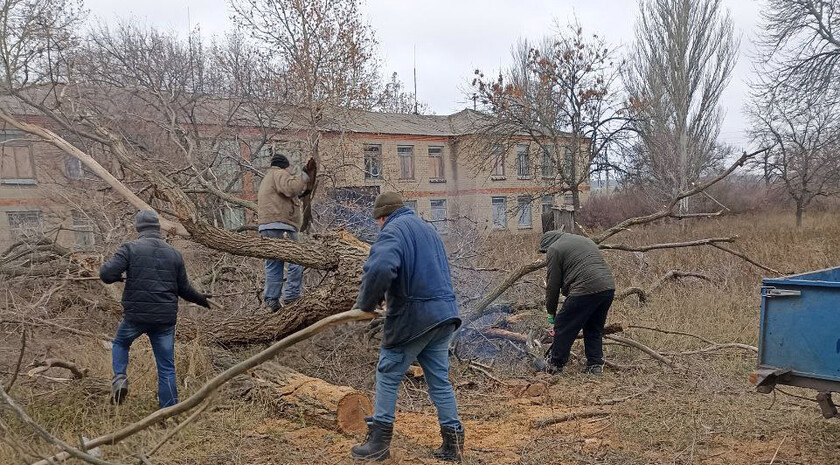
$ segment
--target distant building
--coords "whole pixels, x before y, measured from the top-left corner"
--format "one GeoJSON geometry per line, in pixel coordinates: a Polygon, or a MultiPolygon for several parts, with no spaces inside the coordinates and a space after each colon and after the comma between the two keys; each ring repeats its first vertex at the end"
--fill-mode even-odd
{"type": "MultiPolygon", "coordinates": [[[[336,217],[346,227],[362,234],[376,234],[369,219],[369,206],[380,191],[393,190],[402,192],[409,206],[443,233],[469,228],[484,234],[538,233],[553,226],[551,211],[562,210],[565,195],[545,186],[555,184],[555,166],[538,147],[525,141],[507,147],[493,146],[488,154],[478,153],[473,122],[482,115],[469,109],[450,115],[412,115],[354,111],[343,118],[321,122],[319,153],[321,161],[319,174],[328,176],[329,181],[320,184],[318,201],[319,214],[336,217]]],[[[62,241],[84,247],[95,242],[93,225],[76,203],[85,199],[68,199],[62,192],[64,186],[79,186],[91,177],[77,160],[42,142],[34,142],[27,135],[7,128],[0,135],[4,142],[0,147],[0,245],[19,239],[29,233],[51,230],[62,241]]],[[[254,126],[232,126],[232,139],[218,146],[230,154],[215,170],[230,181],[224,186],[238,197],[254,200],[260,178],[231,160],[241,157],[259,170],[269,165],[270,153],[268,148],[252,155],[246,142],[257,135],[254,126]]],[[[273,143],[287,152],[295,165],[304,162],[308,157],[300,129],[291,127],[273,139],[273,143]]],[[[252,221],[254,216],[242,208],[228,206],[217,213],[219,224],[232,229],[252,221]]],[[[67,137],[71,135],[54,127],[46,117],[17,107],[28,121],[44,125],[67,137]]],[[[107,195],[94,192],[90,198],[106,201],[107,195]]]]}

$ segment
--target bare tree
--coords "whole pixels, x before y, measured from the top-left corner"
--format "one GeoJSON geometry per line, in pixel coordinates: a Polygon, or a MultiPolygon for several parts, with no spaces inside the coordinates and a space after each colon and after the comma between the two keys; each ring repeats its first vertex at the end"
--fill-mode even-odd
{"type": "MultiPolygon", "coordinates": [[[[478,131],[488,143],[506,148],[524,142],[537,147],[534,166],[527,168],[527,175],[543,180],[546,193],[571,192],[574,209],[580,208],[580,186],[588,183],[592,172],[597,169],[596,161],[605,158],[606,151],[627,128],[628,119],[617,84],[620,71],[615,49],[597,34],[585,34],[580,24],[572,23],[545,39],[538,47],[523,41],[512,49],[513,65],[494,79],[487,79],[481,71],[477,71],[473,84],[475,96],[492,117],[477,119],[478,131]]],[[[489,155],[492,164],[496,150],[475,150],[485,156],[489,155]]]]}
{"type": "Polygon", "coordinates": [[[840,149],[840,101],[833,92],[821,92],[811,88],[781,84],[775,79],[769,79],[756,90],[749,112],[752,123],[751,131],[753,138],[763,145],[772,147],[767,156],[758,162],[769,180],[778,182],[795,204],[796,225],[801,226],[803,214],[814,199],[840,194],[840,159],[837,154],[840,149]]]}
{"type": "Polygon", "coordinates": [[[840,0],[768,0],[762,12],[766,34],[760,36],[760,44],[762,48],[761,63],[777,69],[779,73],[779,82],[815,87],[822,90],[836,82],[836,72],[840,59],[840,0]]]}
{"type": "MultiPolygon", "coordinates": [[[[320,164],[322,158],[319,151],[324,120],[340,122],[350,117],[346,109],[371,109],[379,96],[379,67],[375,55],[376,41],[372,28],[365,21],[359,8],[360,0],[230,0],[234,22],[243,32],[251,37],[265,58],[282,70],[282,81],[277,82],[289,91],[284,102],[295,107],[301,128],[307,135],[304,150],[320,164]]],[[[304,219],[302,230],[307,230],[311,222],[311,195],[304,200],[304,219]]]]}
{"type": "Polygon", "coordinates": [[[375,110],[390,113],[415,114],[429,114],[429,108],[427,104],[423,102],[418,102],[415,93],[405,90],[405,84],[399,78],[398,74],[395,71],[391,76],[391,81],[386,84],[374,108],[375,110]]]}
{"type": "MultiPolygon", "coordinates": [[[[732,20],[722,7],[720,0],[641,0],[634,47],[625,78],[635,117],[634,126],[640,142],[631,153],[630,168],[645,184],[656,189],[660,198],[670,198],[694,184],[704,172],[718,163],[726,153],[717,142],[721,124],[720,96],[729,81],[737,56],[738,42],[734,37],[732,20]]],[[[686,208],[685,200],[680,206],[683,213],[686,208]]]]}

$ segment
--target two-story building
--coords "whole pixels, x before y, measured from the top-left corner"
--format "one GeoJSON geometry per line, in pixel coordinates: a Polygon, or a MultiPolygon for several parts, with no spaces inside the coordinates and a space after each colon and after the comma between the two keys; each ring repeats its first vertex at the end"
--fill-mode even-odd
{"type": "MultiPolygon", "coordinates": [[[[320,199],[330,200],[357,201],[365,213],[374,196],[385,189],[402,192],[410,206],[443,233],[470,229],[482,234],[519,234],[553,229],[553,213],[568,201],[556,184],[557,156],[524,139],[506,144],[479,144],[474,121],[484,116],[469,109],[450,115],[413,115],[355,111],[347,117],[322,122],[319,128],[321,168],[320,199]]],[[[34,140],[26,134],[7,128],[0,128],[0,247],[31,233],[49,232],[63,242],[84,247],[91,245],[101,233],[84,211],[84,201],[108,202],[107,195],[95,191],[88,196],[70,196],[69,192],[83,188],[90,176],[78,161],[46,143],[34,140]]],[[[252,170],[245,169],[236,161],[247,160],[251,167],[264,168],[268,163],[268,149],[252,155],[247,142],[260,129],[251,126],[233,127],[231,141],[218,145],[229,152],[215,168],[220,178],[227,179],[224,187],[243,198],[254,199],[259,180],[252,170]]],[[[294,164],[304,162],[308,155],[300,142],[307,137],[298,128],[277,134],[277,144],[288,148],[294,164]]],[[[218,224],[233,228],[254,219],[240,207],[227,206],[220,216],[218,224]]],[[[50,127],[50,120],[29,109],[18,107],[11,109],[29,121],[50,127]]]]}

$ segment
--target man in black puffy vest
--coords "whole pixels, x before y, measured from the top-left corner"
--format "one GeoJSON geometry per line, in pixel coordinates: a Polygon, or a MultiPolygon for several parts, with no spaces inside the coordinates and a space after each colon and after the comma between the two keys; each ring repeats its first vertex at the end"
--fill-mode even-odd
{"type": "Polygon", "coordinates": [[[158,398],[161,409],[176,404],[178,400],[175,372],[174,353],[175,330],[179,297],[209,309],[208,297],[195,290],[189,282],[181,254],[163,240],[160,230],[159,218],[154,211],[146,210],[136,213],[135,226],[139,236],[137,240],[122,244],[113,257],[100,268],[100,279],[107,284],[119,281],[126,281],[122,299],[123,317],[112,343],[112,365],[114,373],[111,401],[120,405],[124,400],[128,391],[127,369],[130,347],[134,340],[145,333],[149,338],[155,358],[158,372],[158,398]]]}

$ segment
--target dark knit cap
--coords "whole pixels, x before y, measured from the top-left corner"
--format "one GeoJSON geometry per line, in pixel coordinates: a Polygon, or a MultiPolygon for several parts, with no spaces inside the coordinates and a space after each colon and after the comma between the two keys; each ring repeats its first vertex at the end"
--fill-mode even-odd
{"type": "Polygon", "coordinates": [[[160,223],[159,218],[156,212],[151,210],[140,210],[135,217],[135,228],[137,232],[140,232],[150,230],[160,230],[160,223]]]}
{"type": "Polygon", "coordinates": [[[290,162],[286,156],[281,154],[274,154],[271,159],[271,166],[278,167],[284,169],[290,166],[290,162]]]}
{"type": "Polygon", "coordinates": [[[404,206],[403,198],[398,192],[384,192],[377,196],[374,203],[373,215],[374,219],[377,219],[388,216],[398,209],[404,206]]]}

